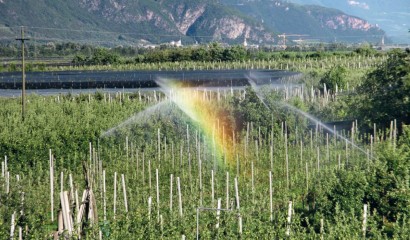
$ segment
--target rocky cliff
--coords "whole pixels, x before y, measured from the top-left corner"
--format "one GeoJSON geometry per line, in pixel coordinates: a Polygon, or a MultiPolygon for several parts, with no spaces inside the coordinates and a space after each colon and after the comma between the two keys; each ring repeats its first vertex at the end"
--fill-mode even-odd
{"type": "Polygon", "coordinates": [[[376,44],[386,33],[376,25],[358,17],[346,14],[340,10],[322,7],[315,5],[301,5],[279,0],[222,0],[225,4],[229,5],[238,10],[264,22],[265,26],[277,33],[286,33],[290,35],[305,35],[305,37],[322,41],[333,41],[336,39],[343,42],[358,42],[369,41],[376,44]]]}
{"type": "Polygon", "coordinates": [[[39,41],[43,40],[103,42],[113,44],[125,43],[134,44],[140,41],[148,41],[156,43],[182,39],[185,43],[219,41],[231,43],[242,43],[245,38],[251,43],[274,44],[278,42],[274,34],[289,33],[308,34],[312,36],[325,36],[329,39],[342,34],[356,35],[363,39],[370,34],[383,33],[383,31],[361,19],[350,16],[341,12],[315,6],[300,6],[281,1],[263,0],[244,1],[224,0],[175,0],[171,1],[163,0],[45,0],[38,1],[20,0],[0,0],[0,28],[0,32],[6,38],[10,36],[10,30],[16,34],[20,25],[28,26],[28,32],[36,37],[39,41]]]}

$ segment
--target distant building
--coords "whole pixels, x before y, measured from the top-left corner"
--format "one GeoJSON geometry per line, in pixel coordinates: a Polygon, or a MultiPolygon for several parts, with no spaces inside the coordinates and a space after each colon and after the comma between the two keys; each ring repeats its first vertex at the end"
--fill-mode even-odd
{"type": "Polygon", "coordinates": [[[177,41],[171,41],[169,44],[169,45],[177,47],[181,47],[182,46],[182,42],[181,39],[177,41]]]}
{"type": "Polygon", "coordinates": [[[248,45],[246,38],[246,36],[244,39],[243,46],[245,47],[249,46],[248,45]]]}

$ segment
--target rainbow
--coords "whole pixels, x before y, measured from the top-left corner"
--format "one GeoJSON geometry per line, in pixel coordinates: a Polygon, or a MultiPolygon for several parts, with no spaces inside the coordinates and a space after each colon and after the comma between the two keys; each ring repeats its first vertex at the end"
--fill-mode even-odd
{"type": "Polygon", "coordinates": [[[172,102],[173,102],[187,115],[192,119],[196,126],[202,131],[208,146],[214,147],[216,156],[220,163],[234,164],[234,157],[235,145],[233,128],[227,118],[228,115],[224,109],[216,107],[215,99],[210,96],[210,92],[200,90],[196,88],[190,87],[188,83],[161,78],[156,80],[157,83],[172,102]]]}

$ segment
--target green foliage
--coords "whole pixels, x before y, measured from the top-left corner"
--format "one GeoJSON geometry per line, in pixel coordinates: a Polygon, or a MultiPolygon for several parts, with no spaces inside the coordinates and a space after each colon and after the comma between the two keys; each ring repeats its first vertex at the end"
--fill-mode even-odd
{"type": "MultiPolygon", "coordinates": [[[[206,133],[173,104],[164,104],[140,113],[148,105],[156,105],[163,95],[154,97],[152,92],[132,94],[109,94],[100,92],[90,95],[29,96],[27,104],[27,118],[23,123],[20,119],[20,99],[3,97],[0,112],[0,152],[8,157],[10,175],[21,174],[20,183],[13,177],[10,195],[5,195],[2,187],[0,197],[0,238],[9,238],[11,213],[21,210],[20,189],[25,191],[24,214],[17,222],[29,229],[27,238],[46,239],[58,226],[50,221],[49,197],[48,149],[52,149],[55,160],[56,175],[62,171],[66,178],[71,172],[76,190],[83,190],[82,162],[89,159],[88,142],[92,142],[103,169],[96,165],[94,189],[100,218],[99,225],[88,226],[84,238],[97,239],[100,229],[105,238],[115,239],[146,238],[175,238],[184,233],[189,240],[195,238],[196,222],[195,210],[199,205],[199,196],[203,195],[203,206],[216,207],[216,199],[221,198],[224,206],[227,186],[231,195],[227,205],[235,209],[234,176],[238,178],[241,210],[223,212],[220,217],[220,230],[215,230],[216,216],[214,212],[201,211],[200,238],[243,239],[270,238],[318,239],[323,235],[324,239],[359,239],[362,235],[363,204],[369,204],[367,237],[376,239],[389,238],[406,239],[409,235],[409,168],[410,130],[405,125],[397,144],[391,146],[387,143],[373,142],[372,159],[343,140],[327,136],[324,131],[306,128],[309,123],[304,117],[283,106],[285,102],[303,111],[314,111],[314,116],[326,116],[325,119],[344,118],[351,102],[357,100],[351,95],[336,95],[327,102],[324,97],[316,95],[312,98],[294,95],[285,100],[281,91],[263,90],[257,93],[248,87],[245,91],[219,92],[221,101],[215,102],[214,109],[218,119],[218,125],[214,124],[214,129],[223,127],[225,131],[224,140],[234,137],[228,133],[234,129],[236,140],[234,146],[237,159],[226,160],[219,158],[212,147],[216,142],[204,140],[206,133]],[[113,172],[125,175],[129,212],[125,213],[121,186],[117,185],[117,216],[113,219],[113,172]],[[169,210],[170,174],[180,177],[184,216],[179,218],[174,181],[174,210],[169,210]],[[106,170],[107,221],[102,221],[101,169],[106,170]],[[286,235],[287,223],[287,203],[290,199],[294,204],[290,237],[286,235]],[[269,170],[273,176],[273,215],[269,211],[269,170]],[[160,209],[156,208],[155,169],[159,170],[160,209]],[[211,170],[214,171],[215,200],[211,199],[211,170]],[[238,212],[243,218],[243,235],[238,234],[238,212]],[[199,158],[202,162],[203,188],[199,188],[199,158]],[[148,197],[152,197],[153,203],[149,221],[147,202],[148,197]],[[128,119],[125,123],[103,137],[102,133],[128,119]],[[324,232],[320,233],[320,218],[324,219],[324,232]],[[287,170],[289,174],[290,188],[286,188],[287,170]],[[226,185],[226,171],[231,175],[230,182],[226,185]],[[157,216],[158,209],[164,221],[162,225],[157,216]],[[125,151],[127,145],[133,151],[125,151]],[[285,146],[285,131],[288,135],[285,146]]],[[[307,89],[316,85],[322,74],[328,71],[328,67],[339,63],[349,69],[347,79],[352,78],[352,73],[361,74],[372,66],[359,71],[358,64],[374,58],[360,58],[356,55],[334,55],[326,53],[316,61],[308,58],[310,53],[290,53],[286,55],[263,52],[270,62],[254,60],[235,62],[201,62],[212,60],[210,48],[218,56],[242,56],[243,47],[223,48],[216,44],[209,47],[187,48],[165,48],[158,51],[160,57],[166,56],[169,61],[183,61],[189,57],[198,62],[148,64],[144,58],[155,51],[139,52],[140,66],[175,69],[184,67],[207,68],[236,67],[293,66],[310,73],[299,81],[309,82],[307,89]]],[[[372,148],[357,134],[345,136],[364,150],[372,148]]],[[[261,51],[246,51],[246,57],[257,59],[261,51]]],[[[91,55],[82,54],[79,59],[91,59],[91,55]]],[[[207,98],[216,98],[216,94],[208,92],[207,98]]],[[[4,178],[0,177],[0,185],[5,186],[4,178]]],[[[64,188],[69,189],[68,181],[64,181],[64,188]]],[[[112,69],[106,65],[98,69],[112,69]]]]}
{"type": "Polygon", "coordinates": [[[388,147],[384,147],[378,155],[378,160],[375,162],[371,172],[366,175],[369,183],[365,201],[369,203],[372,209],[375,209],[383,218],[378,220],[381,221],[395,222],[400,214],[409,216],[410,212],[410,191],[409,187],[410,171],[410,155],[408,151],[401,148],[394,150],[388,147]]]}
{"type": "Polygon", "coordinates": [[[347,71],[344,67],[340,66],[335,66],[325,73],[323,77],[321,78],[320,82],[322,85],[322,87],[327,86],[325,87],[329,90],[335,91],[337,86],[338,90],[347,88],[346,87],[346,81],[347,71]]]}
{"type": "Polygon", "coordinates": [[[91,64],[96,65],[102,65],[115,64],[119,62],[119,56],[113,53],[110,53],[107,49],[99,48],[101,49],[96,49],[93,55],[89,61],[91,64]]]}
{"type": "Polygon", "coordinates": [[[223,60],[223,49],[219,43],[215,42],[212,43],[208,45],[209,49],[209,53],[210,55],[211,61],[219,61],[223,60]]]}
{"type": "Polygon", "coordinates": [[[359,87],[357,100],[354,102],[353,115],[359,116],[370,126],[373,122],[384,127],[388,126],[390,122],[395,119],[400,123],[410,123],[410,53],[406,51],[395,50],[390,52],[387,61],[368,74],[364,80],[363,84],[359,87]]]}
{"type": "Polygon", "coordinates": [[[8,65],[8,71],[11,72],[16,72],[17,71],[17,67],[15,63],[12,63],[8,65]]]}
{"type": "Polygon", "coordinates": [[[372,56],[376,54],[378,52],[374,49],[373,49],[371,45],[365,45],[361,47],[356,49],[354,52],[362,56],[372,56]]]}
{"type": "Polygon", "coordinates": [[[106,129],[114,123],[119,121],[127,116],[134,111],[141,109],[141,105],[130,105],[129,101],[117,106],[117,117],[106,115],[112,110],[112,106],[98,107],[104,100],[96,94],[96,99],[89,103],[89,95],[76,97],[73,101],[70,96],[66,96],[67,100],[61,100],[63,104],[48,103],[54,99],[43,100],[41,97],[36,96],[30,97],[30,104],[27,104],[27,114],[26,121],[22,122],[20,116],[20,106],[18,102],[10,100],[3,100],[4,106],[0,112],[0,117],[8,120],[2,121],[0,125],[3,130],[0,139],[0,151],[11,158],[20,160],[18,164],[28,164],[32,166],[36,160],[48,157],[46,149],[52,148],[56,155],[62,158],[73,160],[73,156],[81,149],[87,149],[87,142],[96,140],[101,134],[101,130],[106,129]],[[60,120],[50,120],[58,116],[60,120]],[[38,151],[38,149],[43,149],[46,151],[38,151]]]}
{"type": "MultiPolygon", "coordinates": [[[[8,170],[13,176],[19,173],[22,179],[18,182],[12,177],[10,194],[5,194],[2,187],[0,197],[0,238],[9,238],[11,214],[24,209],[24,217],[18,217],[19,226],[28,226],[27,238],[46,239],[58,226],[50,220],[49,177],[48,149],[52,149],[55,160],[55,201],[57,202],[60,183],[58,173],[64,172],[63,188],[69,190],[68,175],[72,174],[76,191],[84,189],[82,163],[85,159],[89,165],[88,145],[91,140],[102,168],[96,166],[93,190],[96,197],[100,219],[98,225],[88,225],[82,238],[98,239],[100,229],[104,238],[117,239],[130,239],[140,236],[145,239],[174,238],[184,234],[188,239],[196,238],[196,209],[199,205],[199,196],[203,196],[203,206],[216,207],[216,199],[221,198],[224,207],[227,186],[229,190],[228,208],[235,209],[234,176],[238,179],[241,210],[224,211],[220,214],[220,230],[215,230],[216,214],[210,211],[202,211],[200,221],[200,237],[225,239],[287,238],[287,204],[290,199],[295,204],[290,226],[290,238],[300,239],[335,238],[357,239],[362,236],[361,220],[363,204],[368,202],[370,207],[367,232],[369,238],[382,238],[383,234],[389,237],[406,238],[409,232],[408,221],[408,186],[409,172],[408,136],[402,138],[394,151],[381,144],[374,151],[375,159],[368,160],[361,152],[353,148],[346,150],[345,141],[332,142],[329,147],[329,159],[326,158],[326,138],[320,130],[312,140],[310,132],[290,111],[278,106],[284,97],[278,94],[266,95],[265,106],[254,91],[247,89],[238,96],[238,91],[213,105],[220,125],[225,127],[225,140],[228,139],[228,126],[238,130],[235,145],[239,165],[231,163],[224,164],[222,159],[214,155],[213,143],[204,139],[205,133],[179,109],[169,102],[156,105],[158,96],[151,93],[143,93],[139,101],[139,94],[116,94],[108,98],[107,94],[100,92],[90,95],[66,95],[43,97],[32,95],[28,97],[27,117],[23,123],[20,119],[20,101],[16,99],[0,99],[3,106],[0,110],[0,126],[2,133],[0,140],[0,151],[8,157],[8,170]],[[117,184],[116,217],[113,217],[114,172],[124,174],[129,212],[125,213],[122,188],[117,184]],[[169,209],[170,174],[180,178],[184,217],[179,217],[176,186],[173,181],[173,211],[169,209]],[[278,123],[285,120],[287,126],[290,188],[286,189],[285,140],[278,123]],[[268,171],[272,171],[273,203],[273,212],[270,216],[269,185],[268,171]],[[155,196],[155,168],[159,170],[159,210],[155,196]],[[348,162],[343,158],[341,167],[334,163],[339,154],[349,154],[348,162]],[[101,170],[106,170],[106,193],[102,193],[101,170]],[[103,196],[107,198],[107,221],[103,221],[103,196]],[[151,220],[148,219],[147,197],[152,197],[151,220]],[[203,160],[201,167],[203,188],[199,189],[199,159],[203,160]],[[238,213],[242,216],[243,233],[239,236],[238,213]],[[213,178],[215,185],[215,199],[211,199],[211,184],[213,178]],[[249,124],[248,142],[241,141],[249,124]],[[115,130],[106,135],[102,135],[103,131],[116,126],[115,130]],[[324,219],[324,232],[320,233],[320,218],[324,219]],[[231,175],[230,182],[226,185],[226,171],[231,175]],[[25,201],[21,204],[21,191],[25,191],[25,201]],[[146,106],[151,104],[156,106],[141,112],[146,106]],[[317,165],[317,151],[322,154],[317,165]],[[251,162],[255,175],[251,178],[251,162]],[[157,210],[161,214],[162,222],[157,217],[157,210]],[[310,186],[306,190],[306,178],[310,186]],[[161,142],[157,143],[158,132],[161,142]],[[310,172],[305,174],[306,166],[310,172]]],[[[306,103],[295,97],[288,102],[302,110],[307,110],[306,103]]],[[[5,178],[0,177],[0,185],[5,187],[5,178]]]]}
{"type": "Polygon", "coordinates": [[[225,61],[240,61],[245,60],[245,59],[247,55],[246,49],[243,47],[238,45],[236,46],[232,46],[234,47],[224,49],[223,54],[223,58],[221,58],[225,61]]]}
{"type": "Polygon", "coordinates": [[[250,87],[246,89],[246,97],[242,100],[234,99],[233,103],[234,109],[234,115],[237,120],[238,124],[237,123],[238,130],[243,129],[247,124],[251,122],[257,125],[264,126],[269,126],[271,119],[268,109],[254,91],[250,87]]]}
{"type": "Polygon", "coordinates": [[[321,215],[330,216],[335,213],[335,209],[337,208],[342,211],[347,212],[353,211],[358,217],[363,205],[363,201],[366,191],[367,182],[365,174],[357,170],[353,172],[347,171],[339,171],[332,175],[325,175],[326,181],[324,181],[323,177],[318,177],[314,185],[309,191],[307,195],[307,202],[311,207],[311,214],[316,215],[321,215]]]}
{"type": "Polygon", "coordinates": [[[239,46],[235,46],[224,48],[218,43],[210,43],[206,48],[202,46],[201,47],[173,48],[169,48],[165,47],[162,49],[157,50],[157,49],[146,52],[143,56],[137,57],[136,62],[158,63],[163,62],[172,62],[195,61],[199,62],[206,61],[239,61],[247,59],[248,57],[247,53],[244,47],[239,46]]]}
{"type": "Polygon", "coordinates": [[[120,56],[115,53],[104,48],[99,48],[95,49],[93,54],[90,58],[80,54],[75,55],[72,61],[73,64],[78,65],[83,65],[87,64],[92,65],[109,65],[116,64],[120,63],[120,58],[118,57],[120,56]]]}
{"type": "Polygon", "coordinates": [[[81,54],[76,54],[73,59],[72,62],[73,64],[78,65],[83,65],[88,61],[87,57],[81,54]]]}

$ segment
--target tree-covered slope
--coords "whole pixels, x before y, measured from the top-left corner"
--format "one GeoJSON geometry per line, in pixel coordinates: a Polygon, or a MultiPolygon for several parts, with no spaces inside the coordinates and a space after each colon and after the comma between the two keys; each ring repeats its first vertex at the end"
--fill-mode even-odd
{"type": "MultiPolygon", "coordinates": [[[[53,39],[69,41],[107,42],[117,44],[121,42],[135,43],[140,40],[147,40],[151,42],[158,43],[181,39],[193,43],[194,39],[190,35],[197,32],[204,36],[201,40],[212,41],[219,38],[225,42],[243,41],[244,36],[258,42],[273,42],[273,33],[258,23],[238,12],[221,5],[212,0],[192,1],[183,0],[173,1],[155,1],[151,0],[135,1],[119,0],[115,1],[87,0],[68,1],[54,0],[29,1],[19,0],[15,1],[3,0],[0,4],[0,24],[11,28],[15,36],[19,30],[16,26],[26,25],[30,34],[42,40],[53,39]],[[202,29],[192,29],[196,26],[202,29]]],[[[12,36],[9,31],[8,35],[3,27],[3,36],[8,37],[12,36]]]]}
{"type": "Polygon", "coordinates": [[[76,0],[72,1],[50,0],[29,1],[25,0],[0,0],[0,32],[3,39],[12,39],[17,35],[19,30],[18,26],[27,26],[28,35],[34,39],[46,41],[81,41],[115,45],[127,43],[134,44],[145,41],[156,43],[162,43],[181,39],[184,43],[219,41],[231,43],[240,43],[246,38],[249,43],[257,43],[278,44],[278,39],[274,38],[274,34],[288,33],[303,34],[326,41],[330,39],[338,38],[344,41],[366,41],[375,40],[368,35],[383,35],[384,32],[361,19],[355,18],[338,11],[316,6],[301,6],[280,1],[275,2],[263,0],[250,2],[246,1],[242,2],[225,0],[220,1],[212,0],[191,1],[187,0],[166,1],[162,0],[142,0],[138,1],[124,0],[76,0]],[[350,38],[340,38],[347,35],[350,38]]]}

